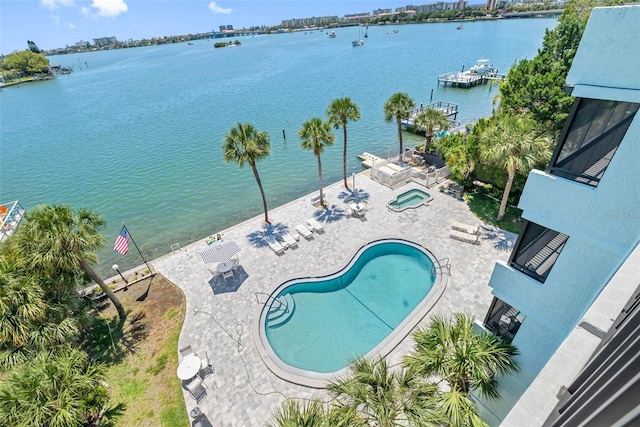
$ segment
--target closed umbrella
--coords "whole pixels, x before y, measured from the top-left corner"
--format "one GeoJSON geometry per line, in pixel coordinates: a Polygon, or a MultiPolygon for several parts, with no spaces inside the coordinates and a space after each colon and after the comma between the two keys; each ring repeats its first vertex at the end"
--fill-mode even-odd
{"type": "Polygon", "coordinates": [[[199,253],[205,264],[212,263],[223,263],[229,260],[236,254],[241,250],[235,241],[230,241],[228,242],[218,243],[211,246],[199,253]]]}

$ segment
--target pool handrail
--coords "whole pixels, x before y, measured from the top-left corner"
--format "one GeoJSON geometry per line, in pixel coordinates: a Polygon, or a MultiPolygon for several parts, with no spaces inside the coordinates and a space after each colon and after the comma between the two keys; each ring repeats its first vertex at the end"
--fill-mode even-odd
{"type": "Polygon", "coordinates": [[[280,305],[284,307],[285,312],[288,313],[288,305],[279,300],[278,298],[264,292],[255,292],[256,299],[258,304],[261,304],[259,299],[258,297],[259,293],[260,295],[264,295],[268,296],[266,301],[262,303],[262,305],[266,305],[269,301],[270,300],[272,300],[279,303],[280,305]]]}

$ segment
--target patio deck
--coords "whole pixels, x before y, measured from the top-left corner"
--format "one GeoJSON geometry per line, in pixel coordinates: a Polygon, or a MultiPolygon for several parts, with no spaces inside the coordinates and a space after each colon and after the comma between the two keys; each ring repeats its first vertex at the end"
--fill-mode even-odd
{"type": "MultiPolygon", "coordinates": [[[[482,320],[491,301],[490,289],[487,285],[496,259],[507,260],[516,235],[485,226],[471,214],[465,203],[443,193],[429,191],[434,198],[428,206],[397,212],[389,211],[385,204],[410,188],[424,188],[412,183],[393,190],[372,181],[365,172],[356,175],[356,188],[369,196],[366,218],[343,217],[335,221],[323,222],[324,233],[315,233],[312,240],[301,238],[297,247],[278,255],[266,246],[258,249],[247,236],[262,230],[262,214],[222,232],[225,240],[235,240],[241,248],[239,255],[243,270],[238,280],[239,286],[224,287],[222,280],[212,283],[210,272],[198,254],[207,247],[204,239],[186,247],[174,254],[169,254],[152,261],[154,268],[182,289],[186,299],[186,315],[178,346],[191,345],[196,352],[202,354],[207,351],[216,372],[204,380],[208,387],[206,400],[198,404],[184,391],[187,413],[197,405],[215,426],[261,426],[271,421],[271,415],[286,397],[314,398],[327,396],[325,391],[292,384],[278,378],[264,364],[256,346],[252,328],[262,307],[256,300],[256,293],[270,294],[279,284],[294,277],[332,273],[342,268],[360,247],[371,240],[388,237],[399,237],[414,241],[426,247],[439,259],[449,258],[451,275],[444,293],[431,312],[442,314],[464,311],[482,320]],[[480,225],[483,233],[480,245],[470,245],[448,238],[452,222],[480,225]],[[235,340],[242,344],[241,353],[235,340]]],[[[273,224],[285,224],[292,233],[296,225],[313,216],[317,209],[310,204],[311,194],[270,211],[269,216],[273,224]]],[[[341,181],[324,189],[333,219],[348,206],[343,197],[345,191],[341,181]]],[[[396,364],[413,346],[410,334],[388,356],[396,364]]],[[[428,314],[420,324],[429,320],[428,314]]]]}

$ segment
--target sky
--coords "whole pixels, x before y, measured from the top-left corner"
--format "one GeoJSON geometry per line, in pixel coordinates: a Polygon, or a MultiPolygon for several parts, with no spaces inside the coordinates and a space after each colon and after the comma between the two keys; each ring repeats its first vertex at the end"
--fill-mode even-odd
{"type": "MultiPolygon", "coordinates": [[[[278,25],[286,19],[333,15],[339,16],[388,8],[393,9],[413,3],[408,0],[212,0],[0,0],[0,53],[6,54],[27,48],[27,40],[33,40],[40,49],[62,48],[82,40],[92,42],[94,38],[115,36],[120,41],[207,32],[218,29],[220,25],[231,25],[235,28],[266,25],[271,26],[278,25]]],[[[428,4],[436,0],[419,1],[412,4],[428,4]]]]}

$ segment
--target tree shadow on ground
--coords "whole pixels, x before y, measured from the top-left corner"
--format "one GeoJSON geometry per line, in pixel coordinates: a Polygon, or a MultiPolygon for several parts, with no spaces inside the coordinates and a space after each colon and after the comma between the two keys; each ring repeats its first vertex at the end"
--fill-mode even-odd
{"type": "Polygon", "coordinates": [[[345,203],[357,202],[364,201],[368,201],[370,197],[369,193],[362,189],[356,189],[355,191],[352,189],[346,189],[338,194],[338,198],[342,200],[345,203]]]}
{"type": "Polygon", "coordinates": [[[109,319],[101,316],[95,319],[93,326],[89,334],[84,339],[83,346],[87,351],[91,358],[107,365],[119,363],[129,354],[135,352],[138,343],[144,340],[148,334],[144,323],[145,315],[144,311],[140,311],[135,313],[130,313],[123,324],[117,316],[109,319]]]}
{"type": "Polygon", "coordinates": [[[267,247],[269,242],[274,242],[279,240],[283,235],[287,233],[289,229],[287,225],[280,223],[274,224],[268,224],[264,225],[262,230],[251,233],[246,236],[251,245],[257,248],[267,247]]]}
{"type": "Polygon", "coordinates": [[[517,239],[517,234],[496,228],[486,226],[482,226],[483,234],[482,239],[491,243],[493,247],[501,251],[511,251],[517,239]]]}
{"type": "Polygon", "coordinates": [[[340,208],[335,205],[330,206],[314,211],[314,217],[318,220],[323,222],[330,223],[338,221],[347,217],[346,211],[340,208]]]}
{"type": "Polygon", "coordinates": [[[107,408],[100,420],[100,426],[107,427],[114,427],[117,425],[116,421],[119,417],[123,415],[126,409],[126,405],[121,402],[116,405],[107,408]]]}

